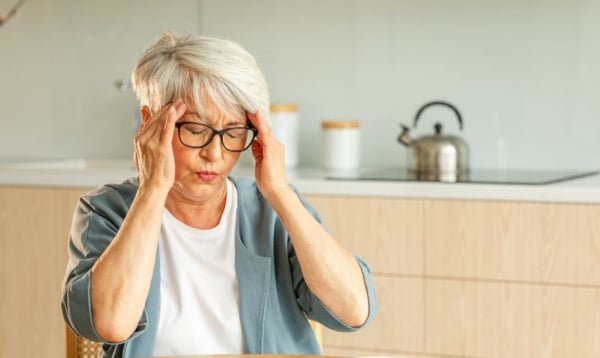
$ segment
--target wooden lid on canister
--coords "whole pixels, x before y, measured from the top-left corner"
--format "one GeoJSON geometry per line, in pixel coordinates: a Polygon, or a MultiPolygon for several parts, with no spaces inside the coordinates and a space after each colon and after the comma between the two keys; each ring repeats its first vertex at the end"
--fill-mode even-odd
{"type": "Polygon", "coordinates": [[[342,129],[359,128],[360,126],[360,121],[356,120],[324,120],[322,121],[321,122],[321,128],[324,129],[342,129]]]}
{"type": "Polygon", "coordinates": [[[270,112],[297,112],[298,108],[299,107],[295,104],[287,103],[276,103],[270,105],[270,112]]]}

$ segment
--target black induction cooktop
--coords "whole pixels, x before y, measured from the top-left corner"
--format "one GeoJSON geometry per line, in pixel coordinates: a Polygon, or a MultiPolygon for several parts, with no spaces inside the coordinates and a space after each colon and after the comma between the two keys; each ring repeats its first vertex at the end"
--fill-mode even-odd
{"type": "Polygon", "coordinates": [[[366,180],[389,181],[429,181],[453,183],[476,183],[499,184],[542,185],[555,183],[599,174],[599,171],[581,170],[536,170],[516,169],[512,170],[500,169],[474,169],[454,175],[447,175],[443,176],[433,175],[417,175],[404,168],[380,168],[378,169],[366,169],[350,173],[330,173],[326,175],[328,179],[345,180],[366,180]]]}

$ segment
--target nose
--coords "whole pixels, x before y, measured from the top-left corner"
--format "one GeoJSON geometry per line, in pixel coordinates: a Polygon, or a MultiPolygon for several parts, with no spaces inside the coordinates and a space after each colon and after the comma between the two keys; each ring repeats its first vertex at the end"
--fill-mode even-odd
{"type": "Polygon", "coordinates": [[[210,143],[204,147],[200,149],[200,155],[205,158],[212,161],[216,160],[221,158],[223,149],[222,144],[222,140],[219,134],[215,134],[210,143]]]}

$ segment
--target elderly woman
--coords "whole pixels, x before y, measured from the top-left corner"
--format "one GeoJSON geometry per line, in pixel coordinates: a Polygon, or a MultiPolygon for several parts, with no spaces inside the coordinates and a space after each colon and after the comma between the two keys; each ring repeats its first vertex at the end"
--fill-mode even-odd
{"type": "Polygon", "coordinates": [[[307,318],[339,331],[353,331],[365,325],[374,315],[376,302],[372,279],[366,264],[342,247],[323,227],[316,212],[287,182],[284,161],[284,147],[272,136],[267,122],[269,99],[266,82],[253,57],[236,43],[212,38],[166,33],[143,53],[132,73],[133,84],[141,105],[142,122],[135,140],[135,161],[139,176],[117,185],[106,185],[81,197],[75,213],[69,243],[70,259],[65,278],[62,307],[66,323],[79,335],[103,343],[104,356],[129,357],[187,354],[248,353],[319,353],[319,348],[307,318]],[[231,172],[241,153],[249,148],[255,160],[255,180],[231,177],[231,172]]]}

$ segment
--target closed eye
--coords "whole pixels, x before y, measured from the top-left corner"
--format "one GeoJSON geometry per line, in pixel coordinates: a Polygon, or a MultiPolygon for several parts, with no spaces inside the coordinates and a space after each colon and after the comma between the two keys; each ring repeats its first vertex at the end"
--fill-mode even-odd
{"type": "Polygon", "coordinates": [[[177,125],[175,126],[179,127],[184,130],[187,134],[196,136],[199,135],[205,135],[210,132],[210,128],[207,126],[203,124],[192,122],[180,122],[175,124],[177,125]]]}
{"type": "Polygon", "coordinates": [[[184,129],[190,133],[190,134],[195,135],[200,135],[204,134],[207,130],[208,129],[204,129],[200,128],[199,130],[197,129],[190,128],[186,128],[184,129]]]}
{"type": "Polygon", "coordinates": [[[233,139],[238,138],[240,138],[247,134],[247,129],[243,127],[233,127],[235,128],[230,128],[226,129],[225,134],[226,135],[231,138],[233,139]]]}

